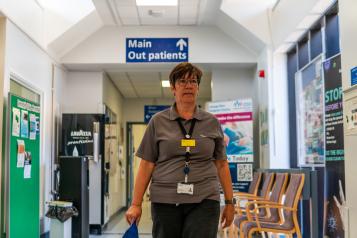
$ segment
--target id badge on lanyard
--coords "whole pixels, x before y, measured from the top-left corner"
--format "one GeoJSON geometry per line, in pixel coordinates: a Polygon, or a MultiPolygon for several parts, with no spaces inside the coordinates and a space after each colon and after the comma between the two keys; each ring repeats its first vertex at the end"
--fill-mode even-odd
{"type": "Polygon", "coordinates": [[[191,125],[189,133],[187,133],[179,118],[177,121],[183,134],[185,139],[181,139],[181,147],[186,147],[185,159],[185,163],[183,171],[184,173],[184,183],[181,182],[177,184],[177,194],[184,194],[193,195],[194,189],[194,184],[192,184],[188,183],[188,175],[190,171],[189,165],[190,159],[190,148],[196,146],[196,142],[195,140],[191,138],[192,134],[196,121],[194,118],[191,122],[191,125]]]}

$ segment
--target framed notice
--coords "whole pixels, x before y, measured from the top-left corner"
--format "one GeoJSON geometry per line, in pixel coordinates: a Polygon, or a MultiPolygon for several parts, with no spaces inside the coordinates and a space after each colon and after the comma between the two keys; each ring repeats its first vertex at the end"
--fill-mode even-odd
{"type": "Polygon", "coordinates": [[[321,74],[322,72],[321,68],[322,64],[321,56],[296,73],[296,98],[297,120],[298,150],[298,160],[299,166],[324,166],[325,162],[325,139],[324,116],[324,82],[321,74]]]}

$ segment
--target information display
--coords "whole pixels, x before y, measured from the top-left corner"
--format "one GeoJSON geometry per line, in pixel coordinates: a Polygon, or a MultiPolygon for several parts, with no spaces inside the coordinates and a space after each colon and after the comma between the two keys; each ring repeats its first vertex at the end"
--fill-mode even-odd
{"type": "Polygon", "coordinates": [[[170,62],[188,62],[189,58],[189,38],[126,38],[126,63],[147,63],[170,62]]]}
{"type": "Polygon", "coordinates": [[[251,99],[241,99],[239,100],[220,102],[213,102],[207,103],[207,110],[215,115],[221,124],[224,135],[224,139],[226,146],[226,150],[232,179],[233,191],[247,191],[253,175],[253,107],[251,99]]]}
{"type": "Polygon", "coordinates": [[[344,237],[344,227],[343,220],[341,216],[341,211],[339,211],[339,205],[343,203],[344,197],[341,197],[345,190],[345,178],[344,155],[343,114],[343,108],[341,66],[341,59],[340,54],[324,62],[323,63],[323,67],[325,91],[325,121],[326,149],[325,180],[325,193],[326,215],[324,236],[329,237],[340,238],[344,237]]]}
{"type": "Polygon", "coordinates": [[[7,237],[19,237],[36,238],[40,237],[40,210],[39,206],[40,202],[39,189],[40,183],[39,179],[40,147],[40,106],[37,104],[15,95],[9,94],[9,106],[10,124],[8,168],[9,174],[9,181],[8,185],[9,189],[8,198],[8,214],[9,228],[7,237]]]}

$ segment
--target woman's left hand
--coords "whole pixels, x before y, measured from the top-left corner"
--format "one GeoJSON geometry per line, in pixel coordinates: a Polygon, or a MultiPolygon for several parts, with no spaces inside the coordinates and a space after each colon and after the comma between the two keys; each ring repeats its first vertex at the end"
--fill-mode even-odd
{"type": "Polygon", "coordinates": [[[232,224],[234,217],[234,205],[232,204],[226,204],[222,213],[221,220],[221,224],[222,228],[224,228],[228,227],[232,224]]]}

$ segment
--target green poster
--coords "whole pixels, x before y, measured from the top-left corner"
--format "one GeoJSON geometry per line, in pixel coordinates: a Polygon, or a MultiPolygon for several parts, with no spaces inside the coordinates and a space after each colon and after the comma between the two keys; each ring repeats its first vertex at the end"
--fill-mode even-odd
{"type": "Polygon", "coordinates": [[[8,192],[7,196],[8,202],[8,211],[7,215],[8,223],[8,237],[13,238],[40,238],[39,192],[40,180],[39,182],[40,138],[39,127],[40,109],[39,105],[23,98],[10,94],[9,97],[9,112],[10,116],[9,120],[10,130],[8,172],[8,192]]]}

